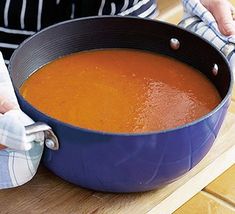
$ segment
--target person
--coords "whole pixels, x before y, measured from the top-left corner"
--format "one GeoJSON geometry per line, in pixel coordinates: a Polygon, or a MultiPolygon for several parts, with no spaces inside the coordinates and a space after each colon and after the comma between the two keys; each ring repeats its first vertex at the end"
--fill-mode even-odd
{"type": "MultiPolygon", "coordinates": [[[[15,48],[24,40],[36,32],[48,26],[61,21],[82,17],[98,15],[124,15],[136,16],[155,19],[157,15],[157,7],[156,0],[75,0],[40,0],[36,1],[28,0],[4,0],[0,2],[0,50],[3,54],[6,64],[8,64],[11,55],[15,48]]],[[[234,9],[231,3],[227,0],[200,0],[201,3],[214,17],[222,34],[226,36],[235,35],[235,25],[233,13],[234,9]]],[[[15,108],[14,104],[9,102],[6,98],[0,96],[0,114],[3,114],[15,108]]],[[[0,149],[6,148],[2,146],[0,141],[0,149]]]]}
{"type": "MultiPolygon", "coordinates": [[[[38,31],[50,25],[66,20],[81,17],[100,15],[106,15],[139,16],[139,17],[155,19],[158,13],[156,0],[79,0],[6,0],[2,0],[0,3],[0,50],[3,54],[6,64],[8,64],[11,56],[15,48],[24,40],[38,31]]],[[[212,13],[218,23],[219,28],[224,35],[228,35],[235,34],[235,27],[232,16],[233,8],[231,4],[228,0],[200,0],[203,5],[212,13]]]]}

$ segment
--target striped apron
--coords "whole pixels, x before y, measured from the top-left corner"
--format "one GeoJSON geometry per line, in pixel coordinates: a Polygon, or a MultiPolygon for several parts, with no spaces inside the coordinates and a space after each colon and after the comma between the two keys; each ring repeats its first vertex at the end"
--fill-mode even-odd
{"type": "Polygon", "coordinates": [[[50,25],[63,21],[80,17],[100,15],[110,15],[135,16],[152,18],[156,18],[157,14],[156,6],[156,0],[0,0],[0,50],[3,54],[6,63],[7,65],[13,52],[23,40],[40,30],[50,25]]]}

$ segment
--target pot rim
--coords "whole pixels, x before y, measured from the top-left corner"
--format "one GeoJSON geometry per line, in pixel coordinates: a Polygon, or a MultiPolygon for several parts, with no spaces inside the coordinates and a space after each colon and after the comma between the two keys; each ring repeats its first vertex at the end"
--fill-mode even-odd
{"type": "Polygon", "coordinates": [[[182,129],[187,128],[201,122],[206,119],[207,119],[214,114],[231,98],[234,81],[234,76],[228,61],[224,55],[212,44],[202,37],[201,37],[195,33],[176,25],[158,20],[152,20],[147,18],[143,18],[130,16],[118,16],[104,15],[102,16],[93,16],[78,18],[61,22],[55,24],[45,28],[34,34],[22,42],[17,48],[11,56],[8,68],[10,72],[9,72],[11,77],[11,72],[12,62],[17,54],[20,48],[35,37],[44,32],[50,29],[64,24],[95,19],[126,19],[141,20],[149,22],[156,22],[173,27],[174,28],[178,28],[181,30],[188,32],[202,40],[214,48],[219,55],[223,58],[228,67],[229,72],[230,76],[230,81],[228,90],[226,94],[219,104],[211,111],[205,115],[189,123],[176,127],[158,131],[153,131],[133,133],[127,132],[120,133],[95,130],[84,128],[67,123],[63,122],[48,115],[40,111],[32,105],[26,100],[21,95],[18,88],[16,88],[13,82],[13,86],[18,97],[19,97],[28,105],[35,111],[40,114],[41,114],[48,119],[56,122],[66,127],[74,129],[80,131],[89,133],[94,134],[113,136],[113,135],[118,136],[146,136],[151,135],[162,134],[176,131],[182,129]]]}

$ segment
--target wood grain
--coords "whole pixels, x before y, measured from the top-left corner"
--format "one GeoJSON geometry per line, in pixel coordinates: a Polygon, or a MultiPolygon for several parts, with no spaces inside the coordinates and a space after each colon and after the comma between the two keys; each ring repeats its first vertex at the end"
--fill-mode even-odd
{"type": "Polygon", "coordinates": [[[160,14],[165,13],[176,7],[177,5],[181,4],[181,0],[158,0],[157,3],[158,1],[158,6],[160,13],[160,14]]]}
{"type": "Polygon", "coordinates": [[[231,167],[224,173],[207,186],[204,190],[205,191],[215,196],[220,199],[225,201],[235,207],[235,168],[235,164],[231,167]]]}
{"type": "Polygon", "coordinates": [[[204,214],[208,213],[209,214],[234,214],[235,212],[235,208],[227,204],[223,201],[203,191],[201,191],[190,200],[184,205],[179,209],[174,212],[174,214],[188,214],[186,213],[195,214],[200,214],[198,213],[204,214]]]}

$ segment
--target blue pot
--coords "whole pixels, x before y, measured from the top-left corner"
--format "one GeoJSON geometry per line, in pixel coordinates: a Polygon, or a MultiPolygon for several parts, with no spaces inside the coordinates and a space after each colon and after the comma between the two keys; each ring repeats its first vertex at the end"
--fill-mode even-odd
{"type": "Polygon", "coordinates": [[[144,19],[125,17],[92,17],[63,22],[50,27],[34,35],[24,42],[14,53],[10,61],[9,70],[21,107],[26,113],[36,121],[42,121],[51,126],[59,141],[60,145],[59,150],[55,151],[46,148],[44,153],[43,162],[55,174],[72,183],[95,190],[114,192],[134,192],[145,191],[153,189],[173,181],[189,171],[207,154],[214,142],[225,116],[231,99],[232,75],[228,63],[221,53],[203,39],[181,28],[161,22],[144,19]],[[80,51],[102,48],[131,48],[150,51],[170,56],[194,67],[206,75],[211,82],[216,86],[222,98],[221,102],[213,111],[193,122],[173,129],[157,132],[152,132],[137,134],[122,134],[94,131],[73,126],[59,121],[44,114],[28,103],[19,93],[18,89],[27,78],[31,74],[41,66],[61,56],[80,51]],[[215,63],[218,67],[218,73],[212,71],[215,63]],[[180,44],[173,42],[178,40],[180,44]]]}

